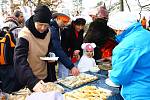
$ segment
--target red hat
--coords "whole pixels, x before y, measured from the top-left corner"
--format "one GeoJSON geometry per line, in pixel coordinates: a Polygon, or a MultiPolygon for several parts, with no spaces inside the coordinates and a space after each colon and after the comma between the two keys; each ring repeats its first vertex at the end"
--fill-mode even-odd
{"type": "Polygon", "coordinates": [[[108,12],[105,6],[106,5],[102,6],[101,6],[98,12],[98,16],[97,14],[98,18],[108,19],[108,12]]]}

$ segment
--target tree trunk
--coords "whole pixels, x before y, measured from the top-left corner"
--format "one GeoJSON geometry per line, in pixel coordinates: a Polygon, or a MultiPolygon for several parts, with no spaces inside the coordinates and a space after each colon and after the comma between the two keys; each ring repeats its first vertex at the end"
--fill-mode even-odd
{"type": "Polygon", "coordinates": [[[38,0],[38,4],[36,5],[40,5],[41,1],[42,0],[38,0]]]}
{"type": "Polygon", "coordinates": [[[120,11],[124,11],[124,7],[123,0],[120,0],[120,11]]]}

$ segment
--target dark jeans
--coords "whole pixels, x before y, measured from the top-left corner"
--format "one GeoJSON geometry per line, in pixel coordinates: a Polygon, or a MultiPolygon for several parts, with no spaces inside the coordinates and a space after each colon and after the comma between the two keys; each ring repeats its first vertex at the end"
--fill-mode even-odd
{"type": "Polygon", "coordinates": [[[15,72],[13,65],[3,65],[5,66],[0,65],[0,74],[1,88],[3,92],[12,93],[10,92],[17,91],[19,89],[20,89],[21,86],[17,80],[15,72]]]}

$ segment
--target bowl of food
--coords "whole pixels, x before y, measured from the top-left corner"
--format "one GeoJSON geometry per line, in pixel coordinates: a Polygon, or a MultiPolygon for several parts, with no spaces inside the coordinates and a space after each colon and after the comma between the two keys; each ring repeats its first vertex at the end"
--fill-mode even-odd
{"type": "Polygon", "coordinates": [[[95,67],[90,68],[90,71],[93,72],[98,72],[100,70],[98,66],[93,66],[95,67]]]}
{"type": "Polygon", "coordinates": [[[104,70],[111,70],[112,68],[111,62],[103,62],[99,64],[98,67],[99,69],[104,70]]]}
{"type": "Polygon", "coordinates": [[[103,58],[95,61],[97,62],[96,63],[99,65],[100,64],[107,63],[111,63],[111,59],[109,58],[103,58]]]}

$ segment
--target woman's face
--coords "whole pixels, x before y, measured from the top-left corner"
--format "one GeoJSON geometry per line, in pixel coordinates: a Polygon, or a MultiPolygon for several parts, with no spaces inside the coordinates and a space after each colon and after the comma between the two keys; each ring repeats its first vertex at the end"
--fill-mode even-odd
{"type": "Polygon", "coordinates": [[[38,32],[43,33],[49,28],[49,24],[47,23],[45,23],[35,22],[35,27],[38,32]]]}
{"type": "Polygon", "coordinates": [[[75,30],[78,32],[82,30],[82,28],[83,30],[85,25],[75,25],[75,30]]]}
{"type": "Polygon", "coordinates": [[[124,31],[120,30],[117,30],[113,29],[116,34],[118,35],[122,33],[124,31]]]}

